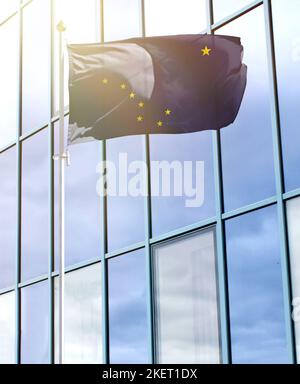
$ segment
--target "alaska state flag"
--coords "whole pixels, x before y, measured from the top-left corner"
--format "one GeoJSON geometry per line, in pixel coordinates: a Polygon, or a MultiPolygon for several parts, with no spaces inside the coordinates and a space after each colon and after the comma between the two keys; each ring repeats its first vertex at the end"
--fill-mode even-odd
{"type": "Polygon", "coordinates": [[[205,130],[217,130],[234,122],[238,113],[246,86],[247,68],[242,62],[243,48],[238,37],[215,35],[180,35],[172,36],[137,38],[110,43],[69,45],[70,76],[69,80],[70,110],[68,143],[107,139],[121,136],[141,134],[165,134],[184,133],[205,130]]]}

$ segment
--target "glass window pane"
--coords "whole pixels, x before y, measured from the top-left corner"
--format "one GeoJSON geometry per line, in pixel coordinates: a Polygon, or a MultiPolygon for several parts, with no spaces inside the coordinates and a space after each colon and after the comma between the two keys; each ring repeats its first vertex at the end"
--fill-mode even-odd
{"type": "Polygon", "coordinates": [[[1,177],[0,190],[0,248],[1,252],[0,259],[0,289],[8,287],[13,285],[15,281],[15,268],[16,252],[17,230],[17,186],[16,163],[16,151],[14,146],[13,148],[6,151],[0,155],[0,173],[1,177]]]}
{"type": "Polygon", "coordinates": [[[198,33],[202,31],[206,28],[206,0],[163,0],[165,1],[157,0],[145,0],[146,31],[147,36],[180,34],[189,33],[198,33]]]}
{"type": "MultiPolygon", "coordinates": [[[[102,336],[101,332],[102,322],[102,311],[101,302],[102,298],[101,287],[101,265],[100,263],[74,271],[65,275],[65,356],[64,363],[69,364],[102,364],[102,336]]],[[[55,284],[55,346],[56,364],[58,361],[58,293],[58,280],[56,277],[55,284]]]]}
{"type": "Polygon", "coordinates": [[[281,124],[285,182],[285,189],[289,191],[300,187],[300,174],[299,170],[300,156],[299,108],[300,90],[300,25],[299,21],[300,7],[300,0],[292,0],[285,2],[278,0],[272,0],[276,54],[276,59],[279,91],[281,124]]]}
{"type": "Polygon", "coordinates": [[[140,4],[140,0],[104,0],[104,13],[105,41],[110,41],[132,37],[138,37],[141,33],[141,26],[140,17],[141,13],[140,4]]]}
{"type": "Polygon", "coordinates": [[[144,250],[140,250],[116,258],[110,259],[108,264],[109,280],[109,310],[110,332],[110,362],[113,364],[144,363],[148,363],[147,342],[147,318],[146,295],[146,280],[145,275],[146,271],[144,250]]]}
{"type": "Polygon", "coordinates": [[[0,107],[0,149],[12,142],[16,140],[16,133],[18,122],[18,17],[14,17],[0,27],[0,46],[8,59],[0,60],[0,100],[1,98],[0,107]]]}
{"type": "Polygon", "coordinates": [[[253,0],[213,0],[213,8],[214,20],[215,22],[220,20],[231,15],[233,13],[238,11],[249,4],[253,2],[253,0]]]}
{"type": "MultiPolygon", "coordinates": [[[[68,44],[75,44],[96,42],[100,40],[100,4],[99,0],[54,0],[55,10],[54,25],[56,26],[60,20],[63,20],[67,28],[66,35],[68,44]]],[[[59,67],[58,69],[59,61],[59,54],[58,56],[59,43],[58,38],[60,34],[56,33],[54,35],[55,50],[54,93],[55,111],[57,112],[59,108],[59,67]]],[[[69,102],[68,85],[69,69],[67,53],[65,56],[65,105],[67,106],[69,102]]]]}
{"type": "Polygon", "coordinates": [[[0,295],[0,364],[14,364],[15,360],[15,325],[16,321],[15,308],[15,292],[11,292],[7,294],[0,295]]]}
{"type": "Polygon", "coordinates": [[[220,342],[216,266],[214,240],[214,230],[207,230],[183,237],[173,241],[167,242],[154,248],[154,287],[156,322],[157,358],[159,363],[220,363],[220,342]]]}
{"type": "MultiPolygon", "coordinates": [[[[100,257],[100,249],[101,243],[100,232],[101,234],[100,225],[101,220],[100,213],[100,198],[97,193],[96,189],[98,177],[96,170],[98,164],[101,158],[101,145],[99,141],[92,141],[94,142],[83,143],[79,145],[73,145],[69,147],[71,163],[65,170],[65,237],[66,247],[66,265],[71,265],[100,257]]],[[[55,172],[55,243],[55,267],[58,268],[58,166],[57,161],[54,162],[55,172]]],[[[59,144],[58,129],[58,124],[55,124],[55,153],[58,153],[59,144]]],[[[67,128],[68,123],[66,118],[65,128],[67,128]]]]}
{"type": "Polygon", "coordinates": [[[212,135],[210,131],[178,135],[151,135],[150,140],[151,173],[152,211],[152,231],[154,236],[209,218],[215,216],[215,200],[213,166],[212,135]],[[168,179],[170,184],[170,194],[168,188],[163,194],[163,186],[168,185],[168,179]],[[158,171],[158,165],[162,166],[158,171]],[[177,186],[180,190],[177,194],[177,186]],[[195,206],[188,206],[192,204],[195,206]]]}
{"type": "MultiPolygon", "coordinates": [[[[3,21],[17,10],[18,0],[1,0],[0,13],[0,23],[3,21]]],[[[2,47],[2,44],[1,45],[2,47]]]]}
{"type": "Polygon", "coordinates": [[[49,166],[48,143],[48,129],[45,129],[22,142],[22,245],[22,281],[47,273],[48,267],[49,237],[49,166]]]}
{"type": "Polygon", "coordinates": [[[21,360],[22,364],[47,364],[49,361],[49,286],[47,281],[41,283],[35,284],[22,289],[21,294],[21,360]]]}
{"type": "Polygon", "coordinates": [[[300,363],[300,198],[299,198],[288,201],[287,204],[288,230],[289,234],[290,262],[292,281],[292,290],[294,309],[294,320],[296,341],[296,345],[298,362],[300,363]]]}
{"type": "Polygon", "coordinates": [[[107,207],[108,235],[108,249],[111,250],[121,248],[144,240],[144,197],[141,189],[142,185],[139,181],[146,176],[141,168],[133,169],[130,174],[129,171],[135,163],[132,162],[143,160],[143,136],[133,136],[129,137],[107,140],[107,156],[108,164],[114,165],[114,171],[109,171],[107,177],[108,190],[107,207]],[[135,178],[137,182],[134,182],[135,178]]]}
{"type": "Polygon", "coordinates": [[[217,33],[231,35],[240,36],[245,49],[244,61],[248,67],[248,83],[240,111],[234,124],[221,130],[223,177],[225,209],[232,210],[264,199],[275,195],[275,182],[273,158],[272,138],[269,89],[264,18],[263,8],[259,7],[219,30],[217,33]]]}
{"type": "Polygon", "coordinates": [[[47,124],[49,120],[50,105],[49,100],[50,68],[50,2],[47,0],[35,0],[24,8],[23,13],[23,45],[22,49],[23,55],[23,64],[22,62],[23,75],[22,79],[23,85],[22,89],[23,93],[22,102],[23,100],[22,134],[26,133],[32,130],[43,126],[47,124]]]}
{"type": "Polygon", "coordinates": [[[226,224],[226,238],[229,291],[229,299],[231,330],[232,352],[233,363],[288,363],[288,358],[284,314],[282,279],[279,238],[277,221],[276,206],[272,206],[240,217],[229,220],[226,224]]]}

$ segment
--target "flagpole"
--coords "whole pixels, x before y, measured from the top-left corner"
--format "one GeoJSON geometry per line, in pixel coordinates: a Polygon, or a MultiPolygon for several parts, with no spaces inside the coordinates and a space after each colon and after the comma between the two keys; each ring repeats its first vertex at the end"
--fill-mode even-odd
{"type": "Polygon", "coordinates": [[[63,364],[64,360],[64,293],[65,283],[64,279],[65,271],[65,161],[66,159],[64,137],[64,44],[63,35],[66,29],[64,24],[61,20],[57,26],[57,30],[59,33],[59,149],[58,160],[59,164],[58,169],[59,180],[58,217],[59,217],[58,224],[58,238],[59,260],[59,309],[58,332],[59,343],[58,354],[58,360],[59,364],[63,364]]]}

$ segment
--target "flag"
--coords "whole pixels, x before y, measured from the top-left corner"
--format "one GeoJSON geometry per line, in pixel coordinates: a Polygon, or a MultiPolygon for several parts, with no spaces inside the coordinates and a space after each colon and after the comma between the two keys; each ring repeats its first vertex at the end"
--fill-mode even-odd
{"type": "Polygon", "coordinates": [[[240,107],[246,85],[247,67],[242,63],[243,49],[239,37],[216,35],[179,35],[173,36],[138,38],[103,44],[73,44],[68,46],[70,69],[69,82],[70,108],[68,144],[92,140],[100,140],[129,135],[146,134],[166,134],[183,133],[207,130],[217,130],[234,122],[240,107]]]}

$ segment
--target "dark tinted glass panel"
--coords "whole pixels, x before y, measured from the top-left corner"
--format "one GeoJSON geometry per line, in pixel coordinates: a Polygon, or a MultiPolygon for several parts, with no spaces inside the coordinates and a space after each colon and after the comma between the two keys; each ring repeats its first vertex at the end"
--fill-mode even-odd
{"type": "Polygon", "coordinates": [[[146,0],[145,3],[146,25],[146,32],[148,36],[157,35],[184,34],[182,33],[198,33],[206,28],[206,0],[166,0],[162,1],[158,0],[146,0]]]}
{"type": "MultiPolygon", "coordinates": [[[[64,342],[65,340],[65,348],[64,363],[69,364],[98,364],[102,363],[102,339],[101,328],[102,324],[101,289],[101,267],[99,263],[67,274],[65,276],[65,311],[64,315],[65,321],[64,325],[65,329],[64,342]]],[[[58,278],[55,281],[55,325],[56,335],[55,344],[56,362],[58,362],[58,340],[59,290],[58,278]]]]}
{"type": "Polygon", "coordinates": [[[300,0],[294,0],[286,1],[278,0],[272,0],[273,12],[275,41],[280,104],[280,111],[282,135],[283,154],[285,178],[285,186],[286,190],[292,190],[300,187],[300,174],[299,170],[300,156],[299,106],[300,92],[300,25],[299,21],[300,7],[300,0]]]}
{"type": "MultiPolygon", "coordinates": [[[[97,193],[96,189],[98,177],[96,170],[98,164],[101,158],[101,145],[99,141],[88,142],[77,145],[69,146],[71,164],[65,170],[65,224],[66,258],[66,265],[72,265],[87,260],[99,257],[100,253],[100,198],[97,193]]],[[[58,165],[55,160],[55,230],[56,268],[58,268],[58,165]]],[[[58,153],[58,123],[55,126],[55,153],[58,153]]],[[[67,134],[67,118],[65,124],[67,134]]]]}
{"type": "Polygon", "coordinates": [[[0,295],[0,342],[0,364],[13,364],[15,361],[15,318],[16,320],[15,311],[15,292],[11,292],[11,293],[0,295]]]}
{"type": "Polygon", "coordinates": [[[145,173],[138,163],[134,162],[143,160],[143,136],[131,136],[107,141],[107,150],[108,170],[111,165],[115,171],[108,171],[107,176],[108,190],[107,207],[108,229],[108,246],[109,250],[120,248],[144,240],[144,198],[141,187],[143,183],[142,179],[146,177],[145,173]]]}
{"type": "MultiPolygon", "coordinates": [[[[15,16],[0,27],[0,45],[3,52],[5,52],[6,59],[0,60],[0,109],[0,149],[1,149],[12,142],[16,140],[16,131],[18,123],[18,18],[15,16]]],[[[2,1],[0,8],[1,10],[2,1]]]]}
{"type": "Polygon", "coordinates": [[[115,258],[109,260],[109,307],[110,329],[110,359],[111,363],[147,363],[148,359],[147,350],[147,319],[145,275],[146,271],[145,263],[144,250],[140,250],[115,258]]]}
{"type": "Polygon", "coordinates": [[[13,148],[0,154],[0,173],[1,177],[0,190],[0,265],[0,289],[13,285],[15,280],[16,241],[17,225],[17,191],[16,158],[16,152],[15,148],[13,148]]]}
{"type": "MultiPolygon", "coordinates": [[[[210,131],[180,135],[152,135],[150,143],[151,165],[152,216],[153,234],[154,236],[215,216],[214,186],[212,140],[212,135],[210,131]],[[170,180],[170,192],[169,196],[164,196],[162,186],[170,180]],[[154,169],[158,170],[158,161],[165,171],[154,172],[154,169]],[[196,205],[192,207],[187,206],[191,202],[196,205]],[[177,196],[176,187],[179,187],[178,194],[182,196],[177,196]]],[[[166,188],[166,195],[169,193],[166,188]]]]}
{"type": "Polygon", "coordinates": [[[232,355],[233,363],[287,363],[288,361],[284,314],[282,280],[279,239],[277,220],[276,207],[272,206],[268,208],[233,219],[226,223],[228,277],[229,279],[229,296],[231,327],[232,355]]]}
{"type": "Polygon", "coordinates": [[[289,235],[290,260],[292,281],[293,307],[294,305],[293,317],[295,328],[296,343],[298,363],[300,363],[300,198],[296,198],[287,202],[288,229],[289,235]]]}
{"type": "Polygon", "coordinates": [[[23,72],[23,88],[22,86],[23,95],[22,99],[23,103],[23,107],[22,130],[23,134],[33,129],[46,125],[49,120],[49,84],[50,68],[49,70],[50,60],[50,0],[35,0],[23,9],[23,60],[22,66],[23,72]]]}
{"type": "Polygon", "coordinates": [[[154,249],[154,291],[157,359],[159,363],[220,363],[220,342],[218,312],[217,283],[214,238],[214,230],[200,232],[158,245],[154,249]]]}
{"type": "Polygon", "coordinates": [[[48,282],[43,282],[22,289],[21,294],[22,305],[21,312],[21,362],[24,364],[47,364],[49,360],[49,293],[48,282]]]}
{"type": "Polygon", "coordinates": [[[49,165],[48,142],[48,130],[45,129],[26,140],[22,143],[22,245],[22,281],[47,273],[48,267],[49,237],[49,165]]]}
{"type": "Polygon", "coordinates": [[[236,35],[241,37],[245,52],[244,61],[248,67],[248,82],[243,102],[235,123],[221,130],[223,175],[225,206],[226,210],[232,210],[269,197],[275,194],[274,170],[273,157],[269,89],[268,83],[267,60],[263,7],[260,7],[217,31],[220,34],[236,35]]]}
{"type": "Polygon", "coordinates": [[[141,26],[140,19],[141,13],[140,4],[140,0],[104,0],[104,16],[105,20],[104,24],[105,30],[105,40],[110,41],[132,37],[136,37],[140,35],[141,31],[141,26]]]}
{"type": "Polygon", "coordinates": [[[244,7],[252,2],[252,0],[213,0],[213,8],[214,20],[217,21],[228,16],[237,11],[238,11],[244,7]]]}

